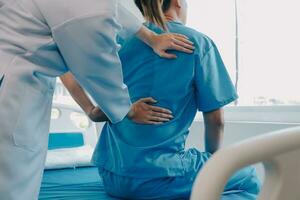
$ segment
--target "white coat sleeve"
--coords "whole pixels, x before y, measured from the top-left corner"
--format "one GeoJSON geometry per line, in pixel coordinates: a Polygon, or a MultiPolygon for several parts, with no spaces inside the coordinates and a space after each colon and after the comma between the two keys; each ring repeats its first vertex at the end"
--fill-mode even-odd
{"type": "Polygon", "coordinates": [[[0,0],[0,9],[3,5],[4,6],[6,0],[0,0]]]}
{"type": "Polygon", "coordinates": [[[142,23],[139,19],[128,10],[120,3],[118,3],[117,15],[117,19],[120,25],[121,25],[121,29],[118,34],[122,39],[125,39],[130,37],[137,33],[139,31],[143,24],[142,23]]]}
{"type": "Polygon", "coordinates": [[[116,43],[116,35],[121,28],[114,15],[109,13],[105,14],[89,16],[74,19],[52,29],[53,37],[64,60],[69,69],[74,75],[79,82],[93,98],[113,124],[122,120],[130,110],[131,103],[127,87],[123,82],[122,70],[120,60],[118,56],[119,47],[116,43]]]}

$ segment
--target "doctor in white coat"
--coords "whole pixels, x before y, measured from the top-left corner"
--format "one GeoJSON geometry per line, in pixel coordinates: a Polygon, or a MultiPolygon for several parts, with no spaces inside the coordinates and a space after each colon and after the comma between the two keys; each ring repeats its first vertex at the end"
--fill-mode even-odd
{"type": "Polygon", "coordinates": [[[135,17],[131,15],[115,0],[6,0],[4,4],[0,9],[0,199],[7,200],[32,200],[37,199],[47,150],[48,135],[52,97],[55,84],[55,77],[59,76],[68,71],[72,72],[75,77],[94,99],[112,123],[120,122],[129,112],[132,120],[137,120],[139,113],[138,109],[133,109],[129,97],[126,85],[123,84],[121,66],[118,56],[118,46],[115,41],[116,35],[120,31],[125,38],[136,34],[162,57],[171,58],[175,56],[164,51],[169,48],[191,53],[193,48],[191,44],[187,39],[180,35],[167,34],[158,36],[146,29],[135,17]]]}

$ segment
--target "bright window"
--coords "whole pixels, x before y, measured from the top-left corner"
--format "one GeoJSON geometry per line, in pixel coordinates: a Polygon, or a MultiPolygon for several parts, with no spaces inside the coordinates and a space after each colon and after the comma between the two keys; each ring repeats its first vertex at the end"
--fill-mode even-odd
{"type": "MultiPolygon", "coordinates": [[[[300,61],[299,57],[300,37],[299,18],[300,20],[299,4],[299,0],[280,0],[276,1],[272,0],[237,0],[238,9],[239,43],[239,83],[238,92],[240,97],[239,101],[239,105],[300,105],[300,94],[299,90],[300,82],[300,61]]],[[[216,0],[187,0],[189,7],[189,12],[188,25],[208,35],[215,41],[219,48],[229,71],[233,81],[235,81],[235,0],[222,1],[216,0]]]]}

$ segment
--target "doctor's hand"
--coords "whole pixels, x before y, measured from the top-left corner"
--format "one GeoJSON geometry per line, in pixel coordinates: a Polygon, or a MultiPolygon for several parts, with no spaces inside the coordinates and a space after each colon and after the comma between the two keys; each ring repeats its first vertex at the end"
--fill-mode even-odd
{"type": "Polygon", "coordinates": [[[153,49],[153,51],[161,57],[171,59],[178,57],[174,54],[168,53],[167,50],[175,50],[184,52],[190,54],[194,52],[195,47],[194,47],[192,42],[188,40],[189,39],[185,36],[180,34],[168,33],[164,33],[166,34],[156,35],[151,36],[153,37],[152,41],[150,45],[153,49]]]}
{"type": "Polygon", "coordinates": [[[93,106],[87,113],[87,114],[91,121],[92,120],[94,122],[103,122],[108,121],[108,118],[107,117],[99,107],[97,107],[93,106]]]}
{"type": "Polygon", "coordinates": [[[150,97],[151,98],[144,98],[139,100],[133,104],[131,109],[127,116],[128,118],[137,123],[142,124],[161,124],[165,122],[167,122],[173,119],[172,113],[170,110],[151,105],[152,104],[157,103],[157,101],[150,97]]]}
{"type": "Polygon", "coordinates": [[[168,33],[162,34],[159,35],[151,31],[147,28],[143,25],[136,35],[139,38],[153,49],[153,51],[161,57],[171,59],[177,58],[175,54],[168,53],[167,50],[175,50],[187,53],[193,53],[195,48],[192,42],[185,36],[181,34],[172,33],[168,33]]]}

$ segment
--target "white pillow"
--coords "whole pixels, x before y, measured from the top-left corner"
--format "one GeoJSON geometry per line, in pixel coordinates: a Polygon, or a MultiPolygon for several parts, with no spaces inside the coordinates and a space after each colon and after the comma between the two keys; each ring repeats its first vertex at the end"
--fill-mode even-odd
{"type": "Polygon", "coordinates": [[[93,148],[89,145],[73,148],[66,148],[60,149],[48,150],[46,160],[45,169],[56,169],[69,168],[82,167],[93,166],[91,162],[91,160],[93,152],[93,148]]]}

